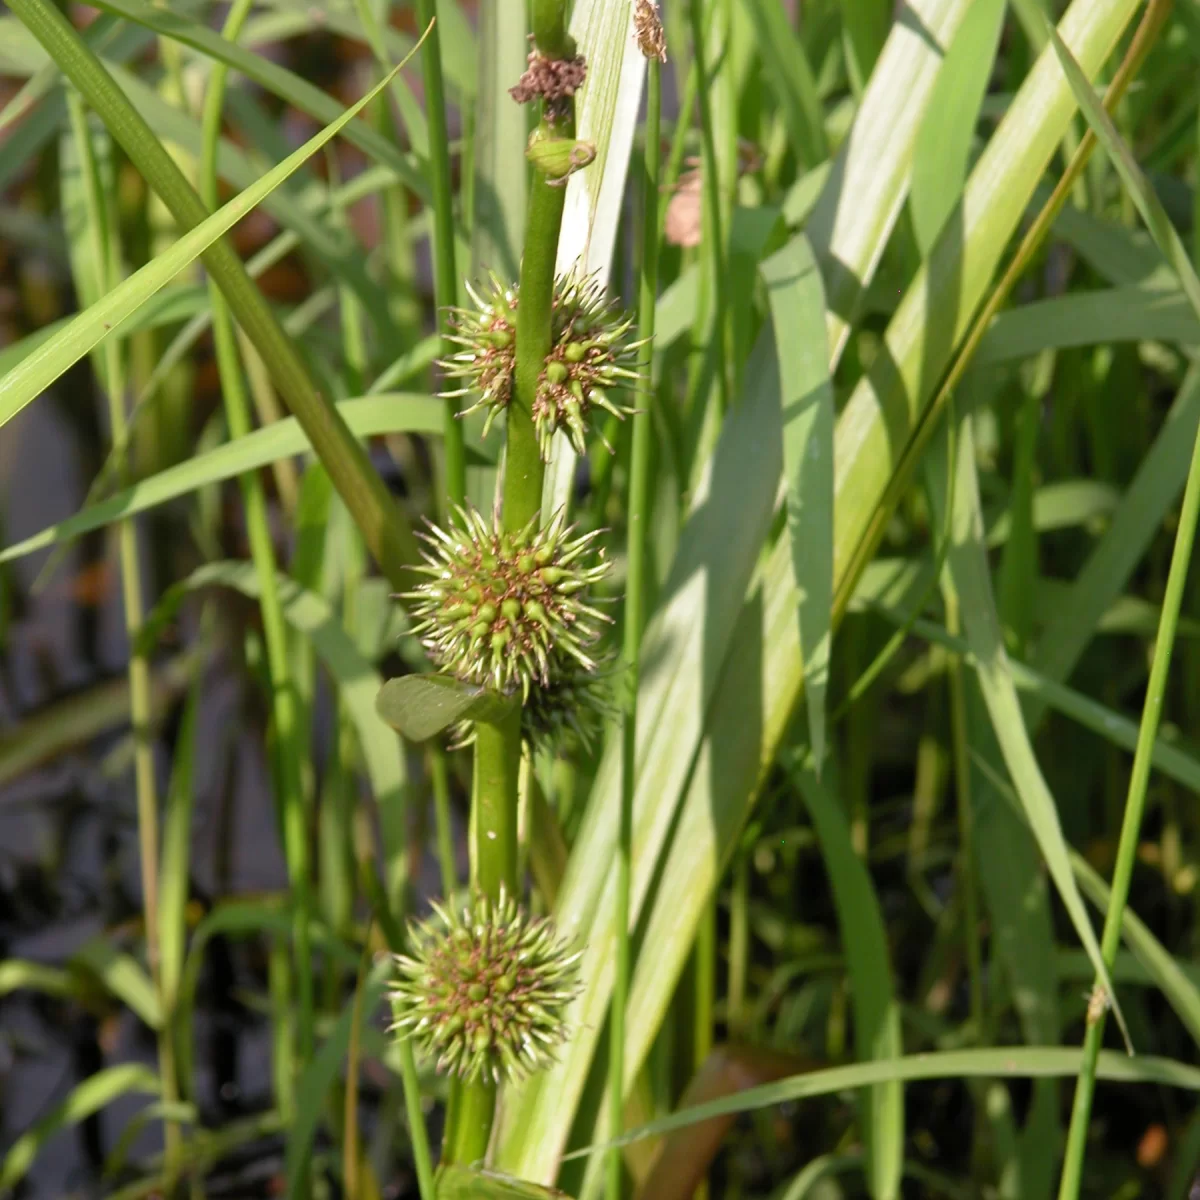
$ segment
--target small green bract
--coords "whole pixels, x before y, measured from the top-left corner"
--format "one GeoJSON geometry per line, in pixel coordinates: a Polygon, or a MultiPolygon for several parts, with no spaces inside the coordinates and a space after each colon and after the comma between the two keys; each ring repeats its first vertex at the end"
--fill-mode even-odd
{"type": "Polygon", "coordinates": [[[439,1070],[452,1072],[468,1081],[483,1077],[491,1080],[518,1079],[549,1065],[567,1033],[566,1008],[578,991],[579,952],[570,950],[549,919],[531,920],[504,890],[496,902],[482,895],[458,912],[434,904],[434,917],[411,928],[412,956],[396,956],[398,977],[390,992],[394,1020],[392,1028],[411,1037],[422,1054],[435,1059],[439,1070]]]}
{"type": "MultiPolygon", "coordinates": [[[[641,377],[635,369],[639,342],[629,340],[634,321],[614,302],[606,301],[603,287],[596,278],[560,278],[556,280],[552,311],[552,347],[540,375],[531,411],[542,459],[549,462],[555,432],[563,430],[578,455],[585,453],[587,429],[597,408],[621,418],[634,410],[623,400],[623,394],[641,386],[641,377]]],[[[478,397],[463,413],[486,409],[485,437],[497,415],[510,405],[515,364],[517,292],[492,275],[482,292],[466,285],[475,307],[451,309],[451,340],[462,349],[440,364],[450,377],[461,379],[465,385],[444,395],[478,397]]]]}
{"type": "Polygon", "coordinates": [[[459,523],[446,530],[433,526],[424,538],[429,548],[421,570],[432,578],[406,597],[413,601],[414,630],[437,665],[462,680],[510,694],[519,688],[525,701],[535,683],[547,688],[577,668],[589,673],[597,668],[589,652],[609,617],[585,602],[588,587],[606,575],[609,566],[593,545],[597,532],[574,538],[562,509],[544,529],[538,529],[536,516],[518,534],[498,533],[475,509],[458,509],[459,523]]]}

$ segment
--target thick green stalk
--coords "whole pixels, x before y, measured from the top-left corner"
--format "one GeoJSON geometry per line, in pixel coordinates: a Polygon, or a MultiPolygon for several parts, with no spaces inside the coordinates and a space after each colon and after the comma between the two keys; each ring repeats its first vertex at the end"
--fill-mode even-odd
{"type": "Polygon", "coordinates": [[[537,50],[548,58],[567,58],[574,50],[567,31],[567,3],[563,0],[530,0],[529,10],[534,40],[537,50]]]}
{"type": "MultiPolygon", "coordinates": [[[[534,171],[528,202],[526,233],[519,285],[513,394],[507,410],[507,438],[501,522],[506,531],[518,531],[540,512],[545,471],[533,423],[532,406],[543,367],[552,345],[552,307],[556,257],[565,199],[565,187],[551,185],[543,175],[534,171]]],[[[494,898],[503,886],[511,895],[517,892],[517,820],[521,735],[520,709],[499,725],[476,724],[472,813],[472,885],[494,898]]],[[[495,1092],[493,1084],[477,1081],[453,1089],[444,1157],[451,1162],[471,1163],[485,1156],[494,1116],[495,1092]]],[[[566,6],[563,0],[534,0],[531,11],[535,42],[544,55],[561,57],[566,51],[566,6]]],[[[574,135],[573,111],[552,125],[543,116],[542,130],[551,135],[574,135]]]]}
{"type": "MultiPolygon", "coordinates": [[[[429,131],[429,169],[433,206],[433,252],[435,301],[440,311],[457,303],[457,275],[449,149],[439,32],[436,20],[436,0],[416,0],[419,25],[429,29],[422,48],[425,107],[429,131]]],[[[444,433],[446,481],[449,501],[460,506],[464,501],[466,484],[464,434],[457,398],[447,398],[444,433]]],[[[452,344],[445,341],[443,353],[451,353],[452,344]]]]}
{"type": "MultiPolygon", "coordinates": [[[[517,828],[517,799],[521,752],[519,707],[500,725],[477,723],[471,820],[472,882],[475,890],[496,900],[503,889],[510,895],[516,894],[517,828]]],[[[469,1082],[455,1082],[451,1089],[443,1156],[444,1162],[468,1165],[484,1160],[494,1118],[496,1087],[492,1081],[482,1078],[469,1082]]]]}
{"type": "MultiPolygon", "coordinates": [[[[316,388],[296,348],[228,242],[222,239],[205,251],[202,260],[238,322],[257,349],[289,407],[305,431],[364,536],[369,549],[397,590],[409,590],[416,582],[409,568],[419,557],[416,539],[367,457],[333,405],[316,388]]],[[[191,230],[209,215],[206,206],[144,120],[71,25],[50,0],[14,0],[8,7],[31,31],[70,82],[76,86],[153,189],[160,195],[181,227],[191,230]]]]}
{"type": "MultiPolygon", "coordinates": [[[[130,719],[134,737],[134,771],[146,954],[151,977],[161,1002],[164,998],[160,968],[158,799],[152,738],[153,712],[149,659],[136,648],[145,614],[137,531],[131,520],[119,522],[117,529],[122,595],[129,650],[128,675],[130,719]]],[[[67,90],[68,113],[85,186],[91,249],[97,264],[99,290],[103,293],[115,287],[121,276],[114,224],[94,153],[84,102],[75,90],[67,90]]],[[[120,341],[109,337],[100,351],[113,445],[120,443],[128,436],[125,403],[126,380],[120,341]]],[[[164,1104],[175,1104],[179,1098],[170,1015],[164,1002],[165,1019],[157,1039],[158,1063],[164,1104]]],[[[164,1123],[164,1166],[169,1192],[178,1176],[182,1137],[181,1126],[175,1120],[164,1123]]],[[[123,457],[121,469],[122,483],[129,483],[127,462],[123,457]]]]}
{"type": "MultiPolygon", "coordinates": [[[[652,415],[649,408],[653,394],[651,385],[659,239],[658,206],[661,93],[660,64],[655,58],[648,62],[648,96],[642,188],[643,199],[642,230],[643,238],[639,302],[639,341],[638,372],[646,389],[645,406],[633,416],[628,525],[627,568],[623,650],[626,688],[622,730],[622,786],[616,870],[617,891],[615,924],[618,939],[611,1016],[609,1079],[609,1138],[623,1134],[624,1092],[625,1021],[631,970],[631,952],[629,930],[633,805],[636,777],[637,695],[641,639],[647,605],[646,587],[647,541],[651,505],[650,476],[653,432],[652,415]]],[[[622,1154],[616,1147],[608,1151],[606,1180],[608,1200],[620,1199],[622,1183],[622,1154]]]]}
{"type": "MultiPolygon", "coordinates": [[[[1101,952],[1105,965],[1111,972],[1120,942],[1122,922],[1137,853],[1154,748],[1161,719],[1166,687],[1200,509],[1200,434],[1195,443],[1174,544],[1134,756],[1110,894],[1101,941],[1101,952]]],[[[1059,1194],[1060,1200],[1075,1200],[1079,1195],[1097,1064],[1107,1013],[1107,1001],[1089,1016],[1083,1049],[1083,1063],[1077,1081],[1059,1194]]]]}
{"type": "MultiPolygon", "coordinates": [[[[553,185],[536,171],[531,183],[524,250],[520,279],[513,395],[507,409],[507,432],[502,517],[505,530],[518,531],[540,510],[545,471],[533,422],[532,407],[543,366],[552,346],[551,316],[557,247],[567,188],[553,185]]],[[[559,128],[559,136],[570,136],[573,130],[565,133],[559,128]]]]}
{"type": "MultiPolygon", "coordinates": [[[[258,580],[271,695],[278,802],[285,854],[294,905],[295,974],[299,993],[298,1023],[300,1062],[307,1066],[313,1050],[313,982],[310,934],[312,912],[308,839],[299,753],[300,714],[289,662],[286,624],[277,586],[277,568],[263,483],[258,473],[250,472],[240,477],[250,549],[258,580]]],[[[253,427],[234,325],[220,289],[209,283],[213,336],[229,435],[234,440],[247,436],[253,427]]],[[[228,69],[220,63],[213,65],[203,114],[200,183],[207,206],[218,203],[216,161],[228,69]]],[[[254,0],[234,0],[223,31],[225,38],[236,40],[254,0]]]]}

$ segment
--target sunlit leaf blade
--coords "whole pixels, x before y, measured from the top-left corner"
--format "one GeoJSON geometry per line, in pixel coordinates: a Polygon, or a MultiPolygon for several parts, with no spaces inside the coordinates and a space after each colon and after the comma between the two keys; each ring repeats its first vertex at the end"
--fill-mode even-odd
{"type": "MultiPolygon", "coordinates": [[[[555,269],[560,275],[576,270],[594,276],[602,283],[608,283],[617,228],[625,200],[625,186],[647,64],[633,39],[633,6],[626,0],[577,0],[572,9],[569,29],[588,65],[587,83],[577,99],[577,137],[595,146],[596,156],[590,165],[569,177],[555,269]]],[[[577,457],[565,436],[556,436],[543,488],[543,511],[554,512],[568,502],[577,457]]]]}
{"type": "Polygon", "coordinates": [[[386,78],[333,122],[254,184],[195,227],[185,233],[165,251],[71,321],[67,328],[38,347],[0,381],[0,425],[4,424],[127,319],[137,308],[221,237],[351,121],[388,83],[386,78]]]}
{"type": "Polygon", "coordinates": [[[833,454],[834,402],[825,332],[825,309],[822,282],[807,239],[800,235],[761,264],[774,326],[780,385],[780,427],[787,494],[787,511],[796,584],[809,735],[818,772],[825,753],[825,698],[829,672],[833,579],[833,454]]]}
{"type": "Polygon", "coordinates": [[[913,153],[910,210],[918,248],[923,256],[928,253],[959,198],[968,171],[970,152],[980,108],[987,90],[1006,9],[1005,0],[976,0],[950,43],[917,135],[913,153]]]}

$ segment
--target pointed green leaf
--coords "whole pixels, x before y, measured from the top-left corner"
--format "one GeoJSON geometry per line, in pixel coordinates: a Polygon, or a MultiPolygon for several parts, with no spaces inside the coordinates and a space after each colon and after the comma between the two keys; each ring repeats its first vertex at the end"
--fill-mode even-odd
{"type": "Polygon", "coordinates": [[[824,288],[808,240],[801,234],[761,264],[760,271],[767,287],[779,367],[780,428],[787,493],[787,514],[797,595],[807,717],[814,762],[819,773],[825,750],[825,697],[828,683],[833,589],[833,442],[835,413],[825,326],[824,288]]]}
{"type": "Polygon", "coordinates": [[[380,691],[376,706],[381,718],[411,741],[425,741],[460,721],[480,721],[491,723],[501,720],[512,711],[515,699],[442,675],[427,674],[405,676],[389,680],[380,691]]]}

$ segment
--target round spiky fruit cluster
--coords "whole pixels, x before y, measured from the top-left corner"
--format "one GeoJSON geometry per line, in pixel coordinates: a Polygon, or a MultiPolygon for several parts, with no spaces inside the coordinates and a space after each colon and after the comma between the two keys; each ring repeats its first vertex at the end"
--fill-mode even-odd
{"type": "Polygon", "coordinates": [[[467,1080],[483,1077],[491,1080],[516,1079],[548,1066],[567,1033],[566,1008],[578,991],[579,952],[572,952],[548,919],[532,920],[503,889],[497,902],[481,896],[458,912],[434,904],[435,917],[412,928],[412,955],[396,957],[398,977],[390,992],[395,1029],[407,1033],[426,1056],[436,1059],[438,1069],[454,1073],[467,1080]]]}
{"type": "MultiPolygon", "coordinates": [[[[604,673],[604,663],[600,664],[600,673],[585,671],[570,659],[564,662],[551,662],[550,681],[546,686],[536,681],[531,685],[521,710],[521,738],[531,750],[560,748],[575,742],[590,750],[592,737],[599,721],[616,713],[611,696],[610,682],[604,673]]],[[[474,722],[465,721],[455,724],[450,749],[460,749],[474,742],[474,722]]]]}
{"type": "Polygon", "coordinates": [[[474,308],[451,308],[449,340],[462,348],[449,358],[438,363],[449,377],[464,380],[464,387],[443,393],[446,397],[477,396],[476,402],[464,410],[462,415],[483,408],[487,413],[483,433],[486,437],[496,416],[506,409],[511,399],[515,357],[517,296],[515,288],[506,287],[495,274],[490,274],[482,293],[468,282],[466,288],[474,308]]]}
{"type": "Polygon", "coordinates": [[[621,402],[622,393],[640,382],[636,367],[636,352],[641,343],[629,340],[634,318],[622,313],[617,303],[606,301],[603,286],[594,278],[557,281],[553,315],[554,346],[544,365],[531,409],[542,459],[549,461],[554,433],[562,429],[579,455],[586,451],[585,434],[595,409],[602,409],[622,419],[633,408],[621,402]]]}
{"type": "Polygon", "coordinates": [[[538,529],[536,516],[518,533],[499,533],[474,509],[459,509],[460,524],[446,530],[430,525],[431,535],[422,535],[429,548],[421,570],[432,578],[407,597],[413,601],[414,630],[438,665],[461,680],[513,694],[519,687],[524,703],[535,683],[547,688],[577,669],[593,672],[597,665],[589,653],[608,617],[586,602],[587,588],[607,574],[608,564],[593,546],[597,531],[575,538],[562,509],[544,529],[538,529]]]}
{"type": "MultiPolygon", "coordinates": [[[[552,348],[541,371],[531,408],[541,456],[549,462],[554,434],[562,429],[580,455],[586,450],[585,435],[597,408],[622,418],[633,409],[622,399],[624,393],[638,387],[641,378],[635,368],[639,342],[629,340],[634,321],[614,302],[608,302],[597,278],[556,280],[552,312],[552,348]]],[[[485,437],[498,413],[506,410],[512,398],[512,383],[515,361],[517,293],[492,275],[482,293],[467,285],[475,308],[451,310],[451,340],[462,349],[440,364],[449,376],[462,380],[464,386],[446,396],[476,395],[478,399],[463,412],[486,410],[485,437]]]]}

